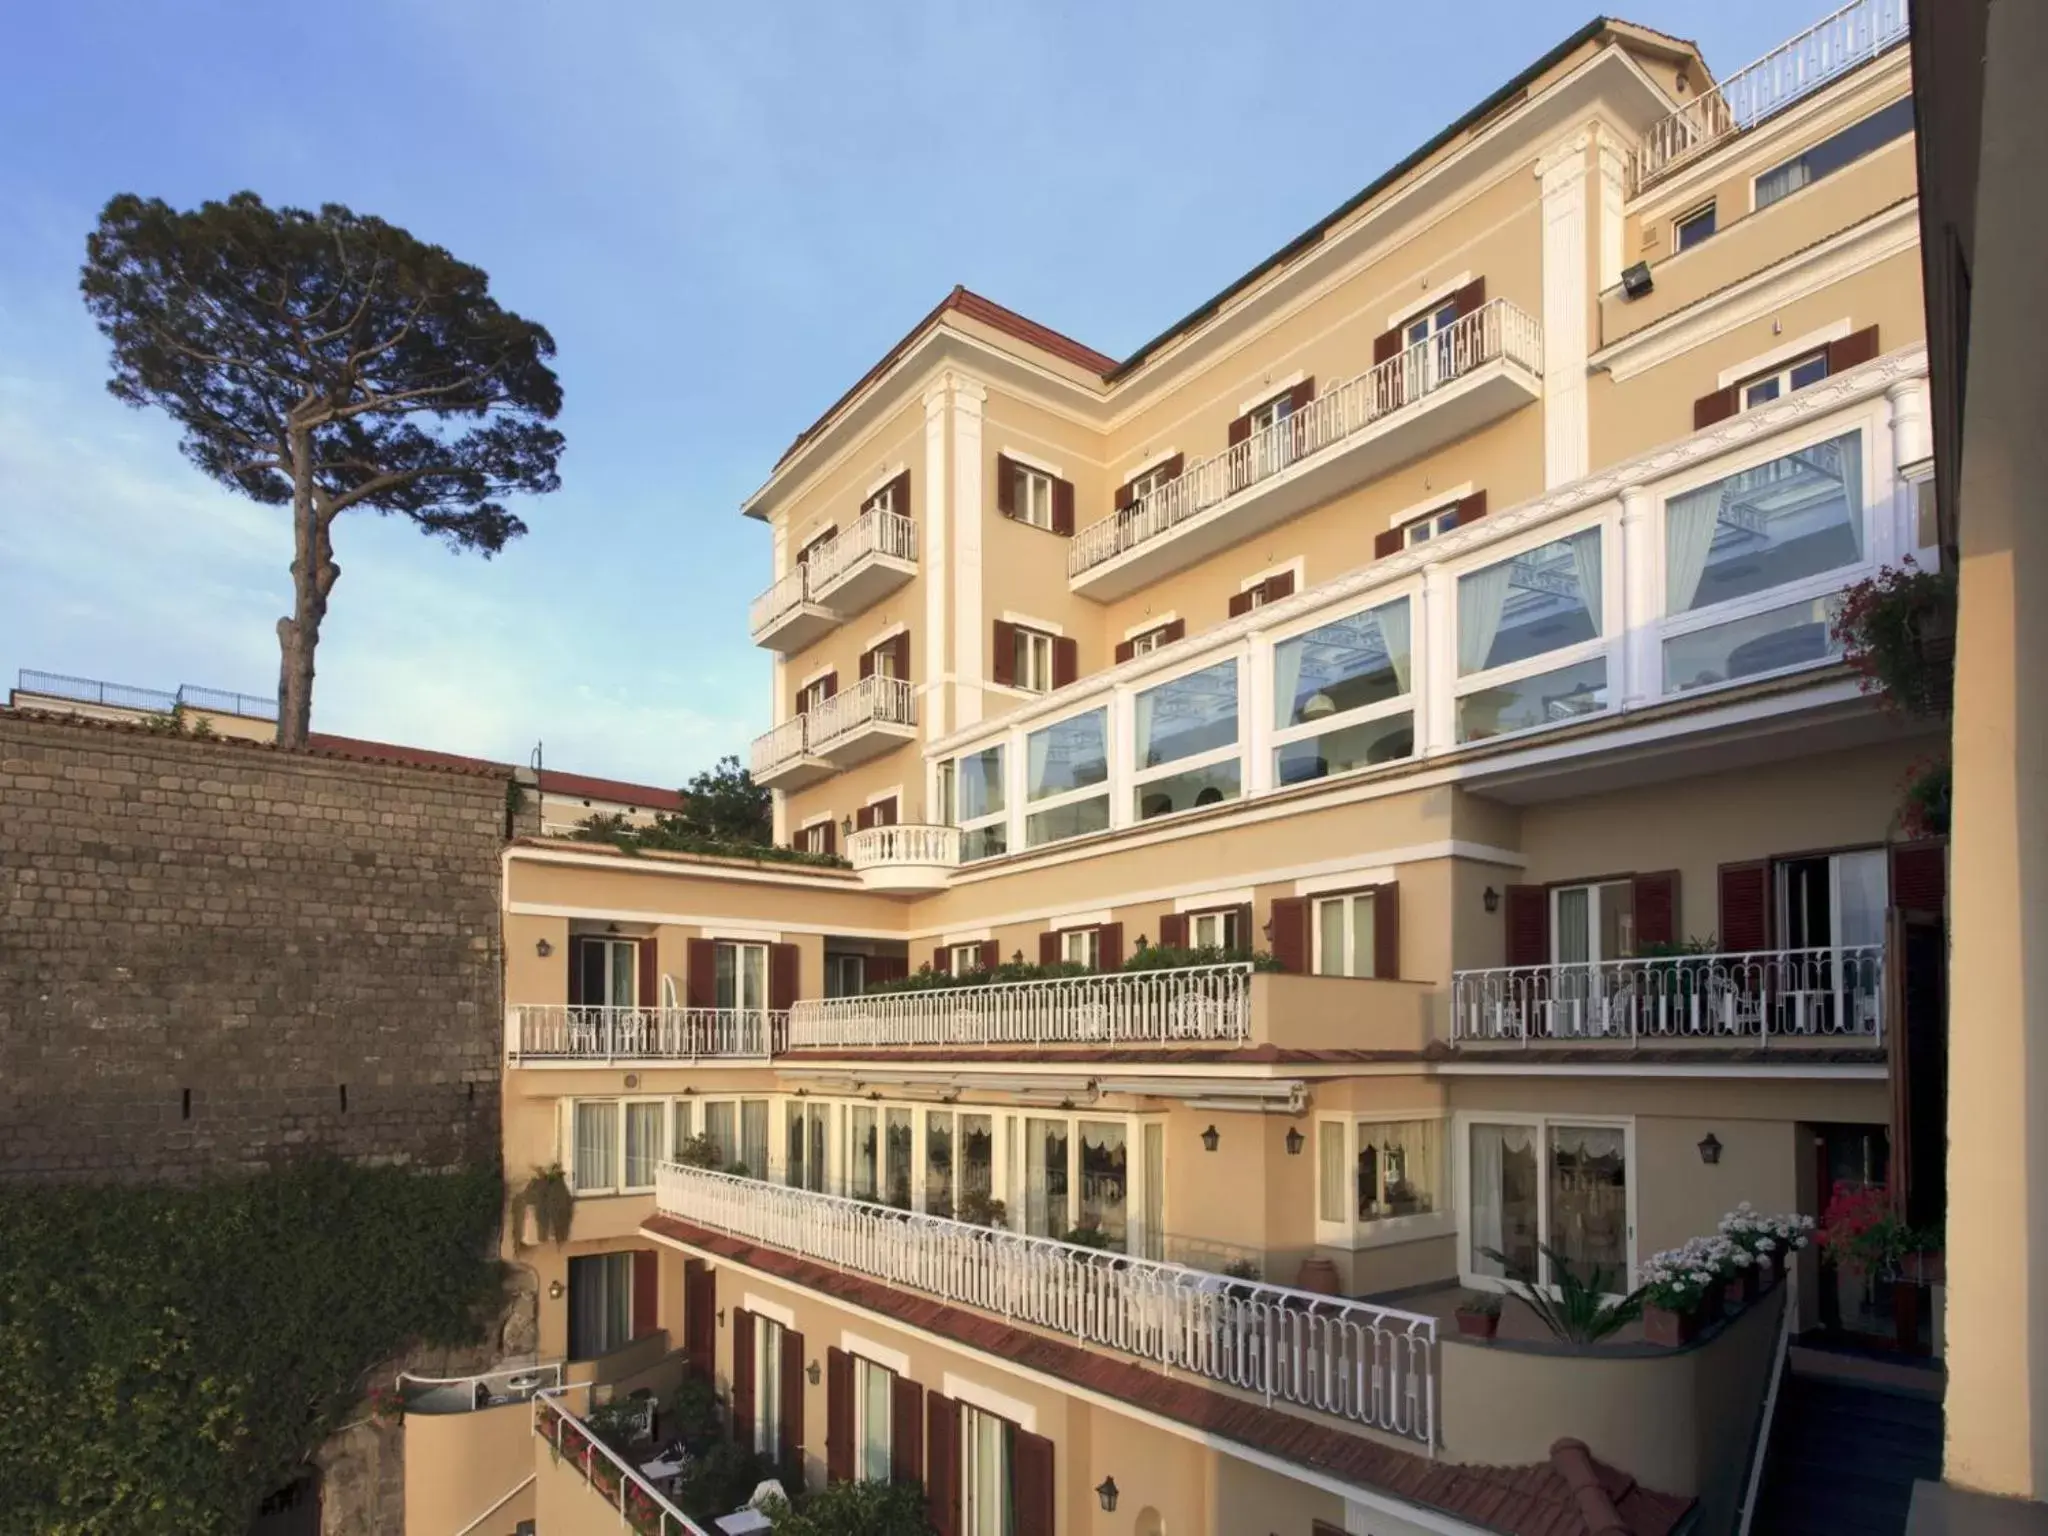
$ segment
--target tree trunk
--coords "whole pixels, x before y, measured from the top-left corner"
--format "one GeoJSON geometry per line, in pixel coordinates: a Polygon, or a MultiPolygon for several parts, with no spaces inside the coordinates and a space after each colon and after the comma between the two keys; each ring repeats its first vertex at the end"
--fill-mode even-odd
{"type": "Polygon", "coordinates": [[[329,536],[331,516],[311,478],[311,430],[294,428],[289,431],[294,475],[294,560],[291,568],[294,590],[294,613],[277,621],[281,653],[277,745],[289,749],[304,748],[309,734],[316,650],[329,594],[339,574],[329,536]]]}

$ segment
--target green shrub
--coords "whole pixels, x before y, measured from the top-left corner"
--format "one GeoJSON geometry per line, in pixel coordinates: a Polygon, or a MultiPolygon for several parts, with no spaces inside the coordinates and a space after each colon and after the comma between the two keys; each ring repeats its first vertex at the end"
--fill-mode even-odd
{"type": "Polygon", "coordinates": [[[784,1501],[769,1510],[772,1530],[780,1536],[932,1536],[934,1529],[927,1516],[924,1489],[918,1484],[855,1480],[830,1484],[804,1497],[794,1508],[784,1501]]]}

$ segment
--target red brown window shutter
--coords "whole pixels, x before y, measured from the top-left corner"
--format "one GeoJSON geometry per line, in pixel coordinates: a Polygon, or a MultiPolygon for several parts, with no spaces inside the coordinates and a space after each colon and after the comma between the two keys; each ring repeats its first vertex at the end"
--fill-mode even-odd
{"type": "Polygon", "coordinates": [[[998,454],[996,460],[996,500],[998,513],[1015,518],[1018,465],[1006,456],[998,454]]]}
{"type": "Polygon", "coordinates": [[[769,946],[769,1007],[775,1011],[785,1011],[794,1005],[798,997],[800,981],[800,947],[792,943],[777,943],[769,946]]]}
{"type": "Polygon", "coordinates": [[[1632,905],[1637,952],[1650,945],[1675,945],[1678,941],[1679,871],[1671,870],[1637,875],[1632,880],[1632,905]]]}
{"type": "Polygon", "coordinates": [[[1049,929],[1039,935],[1039,963],[1044,966],[1049,966],[1059,963],[1061,956],[1061,934],[1056,930],[1049,929]]]}
{"type": "Polygon", "coordinates": [[[1403,327],[1397,326],[1376,336],[1373,344],[1372,357],[1375,365],[1383,363],[1397,355],[1402,349],[1404,332],[1403,327]]]}
{"type": "Polygon", "coordinates": [[[658,951],[656,939],[650,936],[636,941],[636,1007],[651,1008],[659,1005],[660,999],[658,951]]]}
{"type": "Polygon", "coordinates": [[[1295,589],[1295,573],[1289,570],[1270,577],[1262,584],[1265,602],[1274,602],[1292,595],[1295,589]]]}
{"type": "Polygon", "coordinates": [[[836,670],[826,673],[822,681],[822,692],[824,697],[828,699],[836,696],[838,689],[838,683],[836,670]]]}
{"type": "Polygon", "coordinates": [[[1373,904],[1374,932],[1374,955],[1373,976],[1379,979],[1398,979],[1401,973],[1400,922],[1401,895],[1398,881],[1381,885],[1375,890],[1373,904]]]}
{"type": "Polygon", "coordinates": [[[1247,902],[1231,909],[1231,922],[1228,935],[1230,947],[1238,949],[1250,949],[1255,947],[1253,941],[1253,906],[1247,902]]]}
{"type": "Polygon", "coordinates": [[[910,472],[906,469],[893,480],[888,488],[892,492],[891,509],[897,515],[907,517],[911,516],[911,481],[910,472]]]}
{"type": "Polygon", "coordinates": [[[1160,916],[1158,926],[1160,948],[1187,948],[1188,927],[1186,915],[1177,913],[1167,913],[1160,916]]]}
{"type": "Polygon", "coordinates": [[[1061,536],[1071,536],[1075,530],[1075,510],[1074,487],[1069,481],[1055,479],[1052,488],[1052,532],[1061,536]]]}
{"type": "Polygon", "coordinates": [[[1239,616],[1252,610],[1256,596],[1256,589],[1248,589],[1231,596],[1228,606],[1228,616],[1233,617],[1239,616]]]}
{"type": "Polygon", "coordinates": [[[874,806],[864,806],[855,811],[856,831],[870,829],[874,824],[874,806]]]}
{"type": "Polygon", "coordinates": [[[1457,289],[1452,296],[1452,301],[1456,306],[1460,317],[1471,314],[1481,308],[1487,302],[1485,278],[1481,276],[1457,289]]]}
{"type": "Polygon", "coordinates": [[[1946,845],[1938,840],[1894,845],[1891,851],[1891,906],[1900,910],[1940,915],[1945,912],[1946,880],[1946,845]]]}
{"type": "Polygon", "coordinates": [[[1136,498],[1133,483],[1127,482],[1117,488],[1114,497],[1114,508],[1119,511],[1125,510],[1134,504],[1136,498]]]}
{"type": "Polygon", "coordinates": [[[804,1336],[793,1330],[784,1330],[780,1360],[781,1389],[779,1405],[780,1416],[778,1446],[780,1464],[785,1476],[800,1476],[805,1422],[804,1405],[804,1336]]]}
{"type": "Polygon", "coordinates": [[[992,939],[980,943],[978,963],[979,968],[985,971],[992,971],[1001,964],[998,943],[992,939]]]}
{"type": "Polygon", "coordinates": [[[1461,527],[1482,519],[1487,515],[1487,492],[1481,489],[1461,499],[1456,504],[1457,514],[1455,526],[1461,527]]]}
{"type": "Polygon", "coordinates": [[[791,718],[799,717],[806,713],[805,700],[806,689],[800,688],[793,695],[793,705],[791,718]]]}
{"type": "Polygon", "coordinates": [[[918,1483],[925,1477],[924,1458],[925,1407],[923,1390],[919,1383],[896,1374],[891,1383],[891,1479],[899,1483],[918,1483]]]}
{"type": "Polygon", "coordinates": [[[1135,640],[1126,640],[1117,644],[1115,648],[1115,661],[1120,664],[1132,659],[1135,654],[1135,640]]]}
{"type": "Polygon", "coordinates": [[[827,1351],[827,1411],[826,1458],[828,1479],[833,1482],[850,1481],[855,1475],[853,1376],[853,1356],[839,1347],[829,1347],[827,1351]]]}
{"type": "Polygon", "coordinates": [[[939,1536],[958,1536],[960,1525],[960,1492],[959,1488],[960,1438],[959,1415],[955,1401],[937,1392],[928,1392],[925,1399],[927,1436],[925,1481],[928,1517],[939,1536]]]}
{"type": "Polygon", "coordinates": [[[1186,637],[1186,624],[1183,619],[1175,618],[1161,627],[1160,640],[1161,645],[1174,643],[1186,637]]]}
{"type": "Polygon", "coordinates": [[[835,855],[837,851],[836,843],[837,831],[837,824],[829,819],[821,824],[823,836],[823,852],[827,855],[835,855]]]}
{"type": "Polygon", "coordinates": [[[716,1344],[716,1276],[702,1260],[687,1258],[684,1264],[683,1298],[684,1302],[683,1347],[686,1353],[686,1367],[691,1377],[708,1382],[712,1379],[716,1344]]]}
{"type": "Polygon", "coordinates": [[[873,675],[876,651],[868,650],[861,653],[858,664],[858,679],[865,680],[873,675]]]}
{"type": "Polygon", "coordinates": [[[1401,551],[1405,542],[1403,528],[1396,527],[1382,531],[1374,536],[1374,558],[1383,558],[1401,551]]]}
{"type": "Polygon", "coordinates": [[[1868,361],[1878,355],[1878,327],[1873,324],[1838,340],[1828,343],[1826,348],[1828,373],[1832,376],[1868,361]]]}
{"type": "Polygon", "coordinates": [[[1011,1490],[1014,1515],[1014,1536],[1054,1536],[1054,1448],[1052,1440],[1018,1428],[1011,1432],[1011,1490]]]}
{"type": "Polygon", "coordinates": [[[651,1250],[634,1250],[632,1260],[632,1337],[639,1338],[658,1330],[659,1262],[657,1253],[651,1250]]]}
{"type": "Polygon", "coordinates": [[[1315,378],[1311,375],[1291,387],[1288,393],[1290,412],[1300,412],[1315,399],[1315,378]]]}
{"type": "Polygon", "coordinates": [[[1232,420],[1229,425],[1227,441],[1230,446],[1235,446],[1248,440],[1251,434],[1251,415],[1247,413],[1232,420]]]}
{"type": "Polygon", "coordinates": [[[1505,892],[1505,929],[1506,965],[1511,966],[1544,965],[1550,963],[1550,909],[1548,888],[1537,885],[1509,885],[1505,892]]]}
{"type": "Polygon", "coordinates": [[[731,1376],[731,1407],[734,1435],[745,1449],[752,1450],[752,1428],[755,1411],[755,1316],[746,1309],[735,1307],[732,1311],[733,1362],[731,1376]]]}
{"type": "Polygon", "coordinates": [[[1724,952],[1744,952],[1768,949],[1771,942],[1771,866],[1766,860],[1721,865],[1718,872],[1719,892],[1719,949],[1724,952]]]}
{"type": "Polygon", "coordinates": [[[1694,428],[1700,430],[1736,414],[1739,408],[1739,386],[1732,385],[1699,398],[1695,401],[1694,414],[1694,428]]]}
{"type": "Polygon", "coordinates": [[[1078,641],[1072,637],[1060,636],[1053,639],[1053,680],[1055,688],[1070,685],[1078,679],[1078,641]]]}
{"type": "Polygon", "coordinates": [[[1105,972],[1121,968],[1123,961],[1123,926],[1120,922],[1101,925],[1098,931],[1098,967],[1105,972]]]}
{"type": "Polygon", "coordinates": [[[951,974],[951,955],[950,946],[940,945],[935,949],[932,964],[933,972],[940,974],[951,974]]]}
{"type": "Polygon", "coordinates": [[[911,640],[909,632],[905,630],[894,637],[890,643],[895,648],[896,678],[908,682],[911,676],[911,640]]]}
{"type": "Polygon", "coordinates": [[[1304,898],[1283,897],[1274,899],[1271,908],[1271,939],[1273,956],[1283,970],[1304,975],[1309,969],[1308,901],[1304,898]]]}
{"type": "Polygon", "coordinates": [[[897,798],[892,795],[873,803],[869,808],[871,815],[871,826],[894,826],[899,820],[897,798]]]}
{"type": "Polygon", "coordinates": [[[573,1006],[583,1004],[586,1000],[583,995],[583,969],[581,964],[582,952],[586,940],[572,937],[564,947],[567,961],[567,1002],[573,1006]]]}
{"type": "Polygon", "coordinates": [[[716,1007],[716,942],[693,937],[686,944],[685,1001],[687,1008],[708,1009],[716,1007]]]}
{"type": "Polygon", "coordinates": [[[991,676],[994,683],[1007,686],[1014,686],[1017,637],[1017,626],[998,619],[993,625],[991,676]]]}

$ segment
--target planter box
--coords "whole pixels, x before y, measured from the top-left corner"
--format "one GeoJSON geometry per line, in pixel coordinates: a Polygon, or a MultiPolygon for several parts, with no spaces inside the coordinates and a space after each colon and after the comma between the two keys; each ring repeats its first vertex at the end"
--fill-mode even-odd
{"type": "Polygon", "coordinates": [[[1459,1332],[1463,1336],[1489,1340],[1495,1337],[1499,1322],[1498,1314],[1477,1312],[1460,1309],[1455,1314],[1459,1332]]]}
{"type": "Polygon", "coordinates": [[[1675,1312],[1656,1305],[1646,1305],[1642,1314],[1643,1335],[1647,1343],[1669,1347],[1677,1347],[1689,1343],[1697,1336],[1700,1320],[1699,1309],[1682,1312],[1675,1312]]]}

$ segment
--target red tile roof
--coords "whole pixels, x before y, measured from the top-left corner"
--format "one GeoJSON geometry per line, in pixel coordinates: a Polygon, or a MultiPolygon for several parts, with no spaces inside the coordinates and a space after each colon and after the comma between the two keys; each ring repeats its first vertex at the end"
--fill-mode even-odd
{"type": "Polygon", "coordinates": [[[1382,1443],[1291,1411],[1271,1408],[1101,1352],[1085,1348],[666,1215],[656,1215],[641,1225],[648,1235],[668,1238],[1022,1366],[1323,1473],[1512,1536],[1671,1536],[1688,1514],[1694,1501],[1645,1489],[1626,1474],[1592,1459],[1577,1442],[1560,1441],[1549,1462],[1512,1468],[1451,1464],[1382,1443]]]}
{"type": "MultiPolygon", "coordinates": [[[[308,749],[328,755],[367,761],[381,761],[503,775],[513,772],[513,765],[475,757],[366,739],[315,732],[308,735],[308,749]]],[[[541,790],[572,796],[618,802],[657,810],[680,811],[686,798],[677,790],[543,768],[538,779],[541,790]]]]}
{"type": "Polygon", "coordinates": [[[543,768],[539,774],[539,786],[543,791],[591,799],[599,799],[670,812],[681,812],[686,800],[684,794],[677,790],[543,768]]]}

